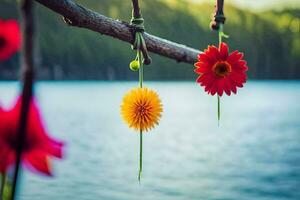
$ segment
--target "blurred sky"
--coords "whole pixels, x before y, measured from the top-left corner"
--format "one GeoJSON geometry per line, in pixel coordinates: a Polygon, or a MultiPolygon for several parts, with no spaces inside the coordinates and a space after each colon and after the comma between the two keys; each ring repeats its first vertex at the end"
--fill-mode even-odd
{"type": "MultiPolygon", "coordinates": [[[[272,8],[289,7],[293,7],[295,6],[300,7],[300,0],[225,0],[225,2],[229,2],[233,4],[237,5],[241,7],[247,7],[251,9],[255,9],[262,10],[272,8]]],[[[200,2],[206,1],[214,2],[214,0],[187,0],[189,1],[200,2]]]]}

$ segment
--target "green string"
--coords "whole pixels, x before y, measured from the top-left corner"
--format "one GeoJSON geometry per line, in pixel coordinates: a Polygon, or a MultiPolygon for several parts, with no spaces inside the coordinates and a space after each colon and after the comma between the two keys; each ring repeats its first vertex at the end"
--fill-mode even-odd
{"type": "MultiPolygon", "coordinates": [[[[223,30],[224,26],[221,22],[220,24],[218,33],[219,39],[219,50],[221,47],[222,40],[223,36],[224,38],[228,38],[229,36],[225,34],[224,34],[223,30]]],[[[221,115],[221,111],[220,100],[221,97],[219,95],[217,96],[218,100],[218,109],[217,113],[218,123],[218,127],[219,125],[221,115]]]]}
{"type": "Polygon", "coordinates": [[[133,16],[132,15],[131,24],[132,25],[135,27],[136,31],[137,32],[141,32],[145,31],[144,23],[144,19],[142,17],[138,18],[136,18],[133,16]]]}
{"type": "MultiPolygon", "coordinates": [[[[136,59],[138,61],[139,77],[139,87],[142,88],[143,86],[144,68],[143,70],[144,58],[145,60],[143,53],[142,54],[142,49],[146,50],[146,44],[142,34],[145,30],[144,24],[144,20],[142,17],[138,17],[136,18],[133,14],[131,21],[131,25],[133,25],[135,29],[135,40],[132,48],[137,50],[137,54],[136,59]]],[[[138,178],[139,182],[141,181],[142,171],[142,164],[143,154],[142,156],[143,150],[143,133],[141,128],[140,131],[140,150],[139,169],[138,178]]],[[[146,57],[148,57],[147,54],[146,57]]]]}
{"type": "MultiPolygon", "coordinates": [[[[141,50],[141,46],[144,45],[145,45],[144,42],[143,37],[141,32],[136,32],[135,37],[134,48],[137,49],[137,56],[136,58],[138,62],[139,68],[139,87],[142,88],[143,86],[143,78],[144,74],[143,67],[143,55],[141,50]]],[[[140,129],[140,151],[139,168],[138,179],[139,183],[141,181],[142,171],[142,162],[143,154],[142,156],[143,150],[142,152],[143,146],[143,142],[142,138],[143,134],[142,129],[140,129]]]]}
{"type": "Polygon", "coordinates": [[[138,177],[139,183],[141,181],[142,169],[142,155],[143,151],[142,153],[143,149],[143,141],[142,143],[143,139],[143,134],[141,128],[140,130],[140,156],[139,171],[138,177]]]}
{"type": "MultiPolygon", "coordinates": [[[[139,87],[142,88],[143,86],[143,68],[142,53],[140,49],[137,50],[137,54],[139,65],[139,87]]],[[[139,182],[141,181],[142,169],[142,154],[143,144],[142,135],[143,137],[142,129],[140,129],[140,158],[138,178],[139,182]]],[[[139,42],[137,43],[141,43],[141,35],[140,33],[138,34],[137,35],[139,42]]]]}
{"type": "MultiPolygon", "coordinates": [[[[219,50],[221,47],[222,40],[223,34],[223,24],[221,23],[220,25],[218,34],[219,38],[219,50]]],[[[218,108],[217,111],[218,127],[219,126],[221,113],[220,102],[220,97],[221,96],[217,95],[218,102],[217,105],[218,108]]]]}
{"type": "Polygon", "coordinates": [[[219,29],[218,34],[219,32],[218,36],[219,34],[219,49],[221,47],[222,39],[223,35],[224,37],[223,29],[223,25],[221,22],[219,29]]]}
{"type": "Polygon", "coordinates": [[[221,113],[220,108],[220,96],[219,95],[217,96],[218,102],[218,112],[217,110],[218,114],[217,113],[218,120],[218,125],[219,127],[220,119],[220,111],[221,113]]]}

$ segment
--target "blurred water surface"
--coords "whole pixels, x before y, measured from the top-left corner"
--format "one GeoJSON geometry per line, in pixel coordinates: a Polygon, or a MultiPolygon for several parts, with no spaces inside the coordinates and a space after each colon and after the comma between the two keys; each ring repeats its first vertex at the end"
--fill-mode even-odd
{"type": "MultiPolygon", "coordinates": [[[[217,124],[216,113],[217,99],[205,94],[199,86],[191,82],[146,82],[146,85],[158,91],[164,105],[164,111],[160,126],[144,135],[144,170],[141,184],[137,182],[139,135],[125,126],[119,114],[120,103],[125,92],[138,84],[134,82],[41,82],[36,85],[36,94],[49,131],[56,137],[64,139],[67,143],[66,160],[54,162],[55,178],[37,176],[28,171],[23,173],[20,194],[22,200],[64,200],[68,199],[89,200],[103,199],[110,200],[162,200],[166,199],[183,200],[300,200],[300,124],[299,120],[300,108],[300,82],[294,81],[287,82],[279,81],[250,81],[244,89],[238,91],[238,95],[222,98],[221,103],[222,114],[219,128],[217,124]]],[[[0,100],[4,106],[10,106],[19,89],[17,82],[0,82],[0,100]]]]}

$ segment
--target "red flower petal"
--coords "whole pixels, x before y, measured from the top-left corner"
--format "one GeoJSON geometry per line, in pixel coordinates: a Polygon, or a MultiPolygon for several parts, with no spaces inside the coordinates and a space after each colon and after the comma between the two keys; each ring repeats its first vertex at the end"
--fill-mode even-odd
{"type": "Polygon", "coordinates": [[[210,64],[206,62],[204,62],[198,61],[200,62],[197,62],[193,65],[197,68],[210,68],[210,64]]]}
{"type": "Polygon", "coordinates": [[[236,69],[237,70],[247,71],[248,69],[247,65],[246,67],[247,63],[247,62],[243,60],[240,60],[238,61],[233,64],[232,63],[232,67],[236,69]]]}
{"type": "Polygon", "coordinates": [[[7,153],[8,155],[7,151],[8,152],[6,149],[5,150],[1,144],[2,151],[1,149],[0,154],[0,172],[3,173],[6,171],[8,165],[7,164],[7,153]]]}
{"type": "Polygon", "coordinates": [[[227,44],[223,42],[222,42],[220,46],[220,56],[222,60],[226,60],[228,56],[228,53],[229,49],[227,44]]]}
{"type": "Polygon", "coordinates": [[[19,26],[17,21],[15,20],[8,20],[6,21],[0,20],[0,61],[6,60],[7,59],[19,50],[21,42],[21,36],[19,26]]]}
{"type": "Polygon", "coordinates": [[[236,93],[237,91],[237,87],[243,87],[243,85],[246,81],[247,77],[245,73],[248,69],[246,61],[242,60],[244,54],[237,51],[235,51],[229,54],[228,49],[228,45],[222,42],[219,49],[214,46],[208,46],[208,49],[202,53],[198,55],[199,62],[195,63],[195,72],[200,75],[196,81],[203,87],[205,91],[212,95],[219,94],[217,95],[222,96],[224,92],[230,96],[231,92],[236,93]],[[226,63],[226,67],[224,64],[221,63],[226,63]]]}
{"type": "Polygon", "coordinates": [[[211,46],[209,46],[207,52],[206,50],[206,54],[210,59],[212,61],[215,63],[216,61],[220,59],[220,56],[218,48],[213,45],[211,46]]]}
{"type": "Polygon", "coordinates": [[[212,95],[215,95],[217,92],[217,86],[215,81],[211,87],[210,91],[208,92],[212,95]]]}
{"type": "Polygon", "coordinates": [[[196,80],[197,83],[201,83],[202,82],[204,78],[203,75],[200,75],[196,80]]]}
{"type": "Polygon", "coordinates": [[[63,158],[63,153],[62,149],[64,145],[64,144],[53,143],[52,141],[48,141],[50,142],[44,146],[45,152],[49,153],[48,154],[58,158],[63,158]]]}
{"type": "Polygon", "coordinates": [[[205,91],[207,92],[211,90],[211,88],[213,85],[216,79],[214,75],[210,74],[205,74],[206,77],[207,75],[207,81],[204,83],[203,81],[203,85],[201,83],[201,87],[202,86],[205,86],[205,91]]]}
{"type": "MultiPolygon", "coordinates": [[[[47,175],[51,175],[51,169],[49,166],[49,159],[52,157],[63,158],[62,149],[64,144],[50,137],[46,131],[38,106],[33,98],[30,103],[30,104],[27,122],[27,128],[26,135],[24,143],[22,160],[34,168],[35,170],[47,175]]],[[[20,112],[22,102],[21,101],[21,97],[19,97],[14,107],[10,110],[6,112],[0,112],[0,147],[0,156],[8,153],[6,152],[15,152],[17,144],[17,131],[20,112]]],[[[15,163],[15,157],[9,157],[6,162],[0,160],[0,170],[5,171],[9,168],[8,167],[15,163]]]]}
{"type": "Polygon", "coordinates": [[[221,96],[223,95],[224,87],[224,78],[220,78],[222,79],[218,79],[217,82],[217,90],[218,96],[222,97],[221,96]]]}
{"type": "Polygon", "coordinates": [[[208,56],[208,55],[204,53],[200,53],[198,56],[198,59],[200,62],[211,63],[214,61],[209,57],[208,56]]]}
{"type": "Polygon", "coordinates": [[[231,82],[230,86],[231,84],[231,90],[235,95],[237,93],[237,89],[235,85],[235,84],[230,81],[231,82]]]}
{"type": "Polygon", "coordinates": [[[201,82],[201,86],[205,86],[209,85],[215,81],[215,77],[210,74],[203,74],[203,76],[202,74],[203,78],[201,82]]]}
{"type": "Polygon", "coordinates": [[[242,73],[240,72],[234,71],[229,75],[232,77],[235,82],[239,82],[243,83],[246,82],[246,74],[242,72],[242,73]]]}
{"type": "Polygon", "coordinates": [[[227,61],[228,62],[231,64],[233,64],[238,61],[242,59],[244,55],[245,54],[241,53],[236,50],[236,51],[233,52],[228,56],[227,61]]]}
{"type": "Polygon", "coordinates": [[[229,78],[224,78],[224,90],[227,95],[230,96],[231,92],[230,80],[227,79],[229,78]]]}
{"type": "Polygon", "coordinates": [[[207,63],[199,62],[195,63],[195,65],[196,69],[194,71],[198,74],[202,74],[210,71],[210,68],[209,68],[207,63]]]}
{"type": "Polygon", "coordinates": [[[25,154],[24,158],[27,164],[32,167],[38,172],[40,172],[44,174],[45,175],[52,176],[50,161],[45,153],[41,151],[37,150],[36,150],[29,153],[25,154]]]}

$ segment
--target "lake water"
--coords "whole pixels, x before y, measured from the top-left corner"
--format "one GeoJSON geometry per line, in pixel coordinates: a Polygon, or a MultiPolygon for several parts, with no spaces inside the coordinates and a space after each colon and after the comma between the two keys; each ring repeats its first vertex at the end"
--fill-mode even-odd
{"type": "MultiPolygon", "coordinates": [[[[217,98],[209,96],[194,82],[145,82],[146,86],[153,88],[159,93],[164,105],[164,112],[160,125],[144,136],[144,167],[141,185],[137,179],[138,169],[139,135],[127,127],[120,117],[119,113],[122,96],[131,88],[138,85],[134,82],[43,82],[36,85],[36,94],[49,130],[53,135],[67,142],[65,161],[54,161],[55,178],[40,177],[27,171],[23,173],[20,194],[22,200],[65,200],[69,199],[88,200],[186,200],[300,200],[300,81],[250,81],[237,95],[221,98],[221,122],[218,128],[216,116],[217,98]]],[[[0,82],[0,101],[8,107],[18,92],[18,84],[14,82],[0,82]]]]}

